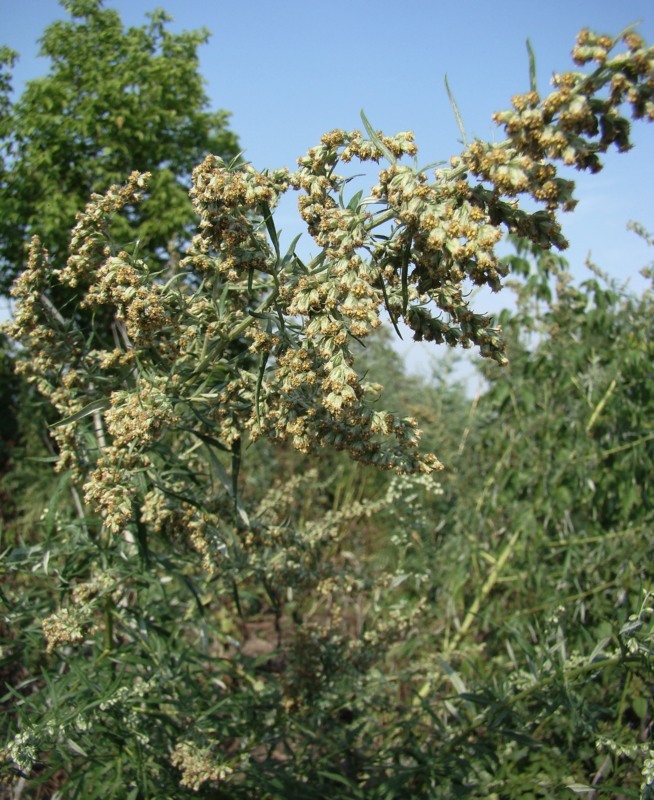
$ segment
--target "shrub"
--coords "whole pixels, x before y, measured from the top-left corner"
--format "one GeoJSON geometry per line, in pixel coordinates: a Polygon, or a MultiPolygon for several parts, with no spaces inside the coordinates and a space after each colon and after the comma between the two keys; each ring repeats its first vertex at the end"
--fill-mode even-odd
{"type": "MultiPolygon", "coordinates": [[[[384,312],[395,326],[401,318],[421,339],[479,349],[481,355],[505,365],[505,341],[489,315],[474,312],[466,291],[472,283],[499,289],[506,269],[493,252],[503,226],[540,247],[565,245],[554,212],[573,206],[572,184],[557,177],[555,160],[594,170],[607,147],[628,148],[628,123],[619,110],[625,98],[636,117],[652,116],[652,51],[632,32],[625,34],[626,53],[612,54],[613,40],[584,31],[574,54],[578,62],[597,61],[594,72],[556,75],[554,92],[542,101],[534,90],[513,99],[513,110],[496,115],[508,138],[501,145],[475,142],[434,177],[401,159],[418,151],[410,133],[384,137],[363,120],[367,133],[331,131],[299,161],[299,170],[265,172],[209,156],[194,170],[191,195],[200,225],[177,268],[153,269],[130,244],[112,239],[113,220],[138,205],[149,176],[139,173],[91,201],[73,229],[68,261],[54,264],[38,238],[32,241],[28,266],[13,288],[19,305],[9,333],[27,350],[20,369],[54,406],[59,492],[70,496],[69,512],[53,497],[34,536],[7,543],[3,669],[8,672],[6,774],[69,796],[352,797],[558,796],[577,781],[564,773],[568,765],[585,769],[596,751],[574,754],[576,740],[607,721],[596,708],[616,694],[602,689],[618,674],[642,700],[651,649],[651,598],[624,606],[626,616],[598,643],[567,651],[563,616],[533,622],[534,635],[511,638],[498,626],[493,642],[483,611],[508,562],[541,522],[518,489],[511,499],[518,512],[506,534],[470,512],[471,529],[443,545],[442,576],[435,574],[437,547],[420,563],[421,547],[430,534],[428,519],[412,507],[422,492],[431,509],[439,507],[438,458],[420,448],[417,420],[378,407],[379,388],[359,370],[355,345],[379,327],[384,312]],[[311,460],[328,450],[397,475],[376,497],[330,504],[327,485],[307,469],[266,477],[259,460],[271,451],[267,444],[292,446],[311,460]],[[280,243],[272,212],[281,192],[298,189],[300,213],[321,252],[307,264],[280,243]],[[388,160],[369,196],[349,191],[342,164],[388,160]],[[367,558],[366,543],[373,520],[388,518],[398,563],[367,558]],[[486,575],[472,546],[477,583],[461,572],[461,541],[489,545],[486,575]],[[74,289],[81,309],[56,307],[58,290],[74,289]],[[544,207],[526,211],[515,199],[526,195],[544,207]]],[[[602,746],[617,754],[651,759],[646,746],[613,738],[611,727],[602,746]]],[[[478,513],[502,466],[486,471],[478,513]]],[[[471,504],[462,486],[458,503],[471,504]]]]}

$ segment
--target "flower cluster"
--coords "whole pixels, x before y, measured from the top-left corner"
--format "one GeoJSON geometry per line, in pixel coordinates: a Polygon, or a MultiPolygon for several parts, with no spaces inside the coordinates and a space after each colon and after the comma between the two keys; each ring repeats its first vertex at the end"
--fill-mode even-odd
{"type": "Polygon", "coordinates": [[[621,105],[625,100],[631,105],[633,117],[654,120],[654,53],[633,31],[623,36],[628,52],[610,55],[617,42],[610,37],[585,30],[579,34],[573,58],[581,65],[593,60],[599,65],[593,73],[567,72],[553,76],[554,91],[542,100],[535,89],[513,98],[513,109],[494,114],[495,121],[504,128],[508,138],[505,143],[492,145],[475,142],[462,154],[462,161],[472,173],[492,183],[506,194],[528,193],[551,209],[574,207],[571,182],[557,178],[552,160],[595,172],[602,168],[599,156],[613,144],[621,151],[630,149],[629,122],[621,113],[621,105]],[[608,97],[600,97],[599,91],[608,84],[608,97]]]}
{"type": "Polygon", "coordinates": [[[146,447],[154,441],[161,430],[172,427],[179,421],[174,411],[170,396],[166,391],[167,380],[163,375],[150,382],[145,375],[140,375],[133,391],[121,390],[114,391],[110,397],[110,406],[104,414],[108,432],[111,436],[115,447],[119,449],[134,446],[146,447]]]}
{"type": "Polygon", "coordinates": [[[0,753],[3,757],[8,757],[20,772],[27,773],[38,760],[43,738],[42,732],[35,729],[26,729],[15,736],[3,749],[0,753]]]}
{"type": "Polygon", "coordinates": [[[137,495],[137,490],[134,479],[130,477],[130,470],[136,466],[135,459],[122,459],[120,451],[115,448],[108,448],[98,460],[95,468],[89,473],[88,480],[83,486],[86,503],[103,519],[106,530],[112,534],[118,533],[129,523],[133,521],[135,500],[137,495]]]}
{"type": "Polygon", "coordinates": [[[128,206],[138,204],[142,198],[142,190],[146,188],[150,177],[150,173],[141,173],[134,171],[123,186],[113,185],[104,195],[94,194],[85,210],[77,215],[77,222],[71,233],[70,255],[64,268],[55,272],[61,283],[72,287],[91,284],[95,277],[90,268],[101,266],[109,254],[106,239],[107,226],[112,217],[128,206]]]}
{"type": "Polygon", "coordinates": [[[441,466],[434,454],[421,452],[418,422],[379,407],[379,387],[367,382],[358,365],[353,344],[365,339],[387,319],[408,324],[416,338],[479,350],[482,355],[505,364],[503,338],[490,315],[474,310],[469,291],[474,284],[500,290],[504,273],[494,250],[505,228],[543,247],[566,246],[555,213],[573,207],[572,183],[557,176],[556,162],[596,171],[599,155],[614,143],[621,151],[629,147],[629,124],[621,114],[621,103],[630,103],[634,117],[654,118],[652,52],[633,32],[625,35],[626,52],[613,55],[614,40],[582,31],[574,59],[598,65],[591,74],[573,72],[554,76],[554,91],[542,100],[535,89],[513,98],[512,109],[494,117],[508,137],[502,143],[473,142],[434,175],[402,160],[418,154],[412,133],[384,136],[363,119],[366,132],[333,130],[298,160],[296,171],[257,172],[252,166],[208,156],[194,171],[191,194],[200,230],[170,275],[156,274],[124,244],[116,246],[106,234],[111,217],[137,204],[149,176],[133,173],[125,185],[94,196],[73,230],[70,257],[63,269],[54,268],[37,239],[33,242],[27,269],[16,283],[17,313],[9,332],[29,349],[29,359],[21,367],[63,417],[53,433],[59,447],[60,469],[70,469],[111,534],[143,523],[168,535],[185,537],[210,569],[219,560],[230,530],[247,539],[252,525],[238,500],[238,473],[243,446],[262,436],[310,454],[327,447],[347,452],[355,460],[400,473],[430,474],[441,466]],[[282,192],[297,190],[300,215],[320,252],[305,264],[291,246],[283,256],[272,212],[282,192]],[[359,192],[347,198],[350,178],[340,174],[353,162],[385,162],[368,197],[359,192]],[[75,291],[79,303],[69,319],[57,308],[56,300],[75,291]],[[523,195],[540,205],[536,212],[519,207],[523,195]]]}
{"type": "MultiPolygon", "coordinates": [[[[107,306],[116,308],[115,320],[125,322],[127,334],[133,344],[142,344],[150,341],[153,335],[161,331],[170,321],[162,302],[160,286],[149,280],[148,269],[143,261],[131,259],[128,253],[122,251],[116,256],[108,256],[96,271],[95,279],[86,296],[84,302],[85,307],[107,306]]],[[[66,270],[61,277],[66,280],[66,270]]],[[[72,281],[78,280],[73,276],[72,281]]]]}
{"type": "Polygon", "coordinates": [[[75,644],[83,641],[85,634],[85,628],[88,622],[88,616],[75,609],[63,609],[42,620],[42,626],[47,642],[47,653],[64,644],[75,644]]]}
{"type": "Polygon", "coordinates": [[[210,748],[200,748],[192,742],[179,742],[176,747],[171,757],[171,763],[183,774],[179,785],[197,791],[207,782],[223,782],[234,771],[224,760],[217,757],[210,748]]]}
{"type": "Polygon", "coordinates": [[[237,282],[247,268],[267,271],[270,252],[265,236],[256,223],[256,215],[260,216],[264,208],[269,211],[276,205],[279,195],[288,188],[288,172],[279,169],[270,175],[257,172],[250,165],[228,166],[217,156],[210,155],[193,171],[193,186],[190,193],[195,209],[200,218],[199,233],[194,239],[191,251],[183,262],[187,267],[192,266],[200,272],[216,270],[231,281],[237,282]]]}

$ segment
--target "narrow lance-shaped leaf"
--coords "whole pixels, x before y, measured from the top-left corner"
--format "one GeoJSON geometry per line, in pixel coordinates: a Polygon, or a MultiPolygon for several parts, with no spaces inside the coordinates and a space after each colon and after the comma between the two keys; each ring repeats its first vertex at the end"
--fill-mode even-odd
{"type": "Polygon", "coordinates": [[[396,158],[382,141],[371,125],[363,110],[361,110],[360,115],[367,133],[373,143],[382,153],[389,162],[393,164],[397,162],[396,158]]]}
{"type": "Polygon", "coordinates": [[[93,414],[98,411],[107,409],[110,404],[109,398],[100,398],[90,403],[79,411],[70,416],[60,420],[50,426],[52,429],[75,423],[84,418],[93,414]]]}
{"type": "Polygon", "coordinates": [[[531,43],[529,39],[526,40],[526,45],[528,53],[529,63],[529,69],[530,87],[532,92],[537,92],[536,65],[535,53],[534,52],[531,43]]]}
{"type": "Polygon", "coordinates": [[[464,145],[467,143],[467,139],[463,122],[459,109],[448,82],[447,75],[444,79],[446,89],[454,114],[458,126],[462,137],[462,141],[464,145]]]}

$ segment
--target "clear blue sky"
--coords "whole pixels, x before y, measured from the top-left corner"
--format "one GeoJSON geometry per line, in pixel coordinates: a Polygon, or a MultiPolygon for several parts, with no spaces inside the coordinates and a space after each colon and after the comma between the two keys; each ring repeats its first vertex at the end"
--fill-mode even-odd
{"type": "MultiPolygon", "coordinates": [[[[372,3],[361,0],[285,0],[278,2],[242,0],[105,0],[105,5],[118,9],[125,23],[139,25],[148,11],[160,6],[174,17],[173,29],[207,27],[213,36],[201,52],[201,66],[213,108],[227,108],[247,159],[258,168],[296,165],[294,160],[330,129],[361,127],[359,113],[362,106],[375,127],[388,131],[414,130],[422,164],[446,159],[460,150],[459,133],[444,86],[446,72],[469,136],[498,137],[490,114],[509,105],[511,95],[528,89],[528,64],[525,41],[529,37],[537,57],[539,90],[545,94],[551,73],[572,67],[570,53],[577,31],[585,26],[614,35],[628,25],[640,21],[639,31],[649,42],[654,41],[654,0],[494,0],[378,0],[372,3]]],[[[583,275],[583,263],[590,249],[597,264],[615,276],[632,277],[633,287],[643,286],[638,269],[654,260],[654,254],[626,229],[627,221],[635,219],[654,231],[654,125],[635,124],[633,152],[607,157],[605,170],[598,175],[578,178],[579,207],[564,218],[564,231],[572,245],[567,253],[577,275],[583,275]]],[[[66,15],[57,0],[0,0],[0,41],[21,53],[15,74],[15,88],[46,71],[47,61],[37,58],[37,39],[47,24],[66,15]]],[[[281,225],[289,239],[299,227],[292,204],[281,207],[281,225]]]]}

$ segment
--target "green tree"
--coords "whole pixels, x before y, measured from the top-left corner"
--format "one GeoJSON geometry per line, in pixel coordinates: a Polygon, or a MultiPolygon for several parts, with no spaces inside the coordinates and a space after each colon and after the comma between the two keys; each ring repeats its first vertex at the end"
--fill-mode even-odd
{"type": "Polygon", "coordinates": [[[144,203],[113,223],[112,238],[118,242],[139,240],[141,252],[165,264],[190,232],[194,216],[188,193],[192,168],[208,153],[230,158],[238,153],[237,137],[229,130],[226,111],[211,112],[198,67],[198,48],[209,38],[206,29],[175,34],[165,28],[170,19],[161,9],[152,13],[144,26],[126,28],[115,10],[102,7],[102,0],[61,0],[71,19],[52,23],[43,34],[40,54],[51,60],[49,74],[30,82],[14,105],[9,102],[9,76],[15,53],[3,48],[0,91],[0,291],[6,294],[12,280],[24,266],[26,242],[36,233],[56,259],[66,261],[70,229],[91,193],[104,192],[111,184],[122,181],[134,170],[153,173],[144,203]]]}

